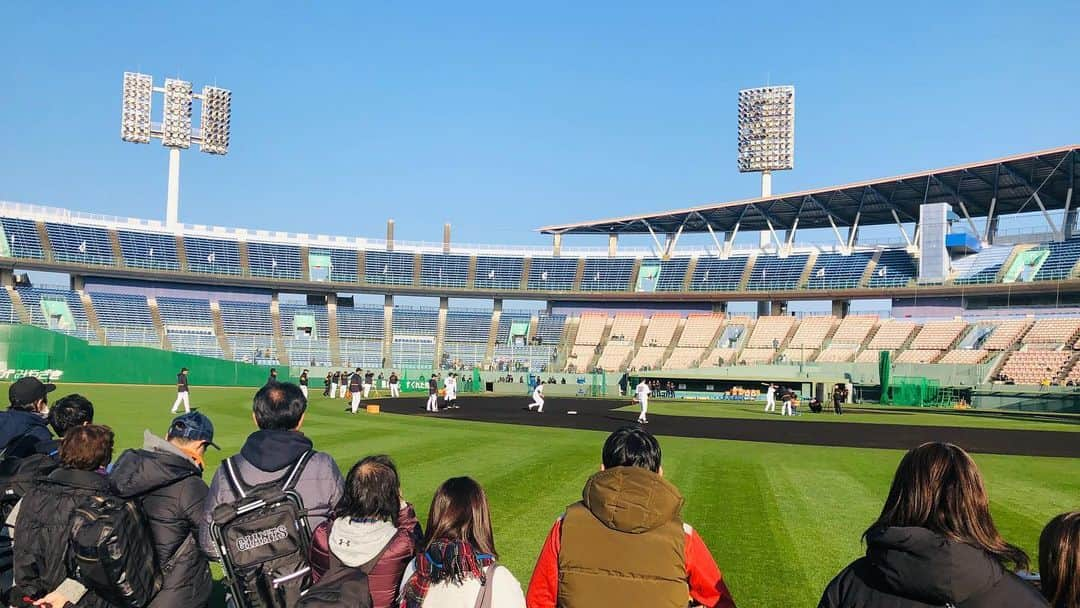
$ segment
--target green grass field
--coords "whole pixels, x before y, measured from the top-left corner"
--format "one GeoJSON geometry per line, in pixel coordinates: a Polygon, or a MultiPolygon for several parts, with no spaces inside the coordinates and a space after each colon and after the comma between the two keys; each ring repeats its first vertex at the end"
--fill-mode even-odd
{"type": "MultiPolygon", "coordinates": [[[[661,437],[665,472],[686,496],[685,520],[697,528],[713,552],[740,606],[813,606],[833,574],[862,552],[858,536],[879,510],[901,451],[837,448],[661,437]]],[[[345,417],[339,402],[315,397],[304,428],[318,449],[331,453],[344,470],[366,454],[387,453],[395,459],[402,474],[404,490],[424,521],[433,489],[448,476],[471,475],[484,485],[491,500],[497,544],[503,561],[525,586],[544,536],[566,505],[578,499],[583,482],[597,469],[605,433],[515,426],[384,414],[345,417]]],[[[979,455],[975,456],[988,482],[995,519],[1006,538],[1034,553],[1040,528],[1056,513],[1080,507],[1080,459],[979,455]]],[[[163,434],[170,419],[169,408],[176,393],[171,387],[63,385],[56,394],[79,391],[95,401],[98,422],[114,427],[121,449],[140,445],[144,428],[163,434]]],[[[208,481],[221,456],[236,452],[253,426],[250,407],[251,389],[194,389],[191,403],[212,417],[223,452],[208,454],[208,481]]],[[[708,404],[657,404],[656,413],[702,414],[708,404]]],[[[902,422],[905,417],[864,414],[870,422],[902,422]]],[[[748,408],[736,411],[741,417],[757,415],[748,408]]]]}

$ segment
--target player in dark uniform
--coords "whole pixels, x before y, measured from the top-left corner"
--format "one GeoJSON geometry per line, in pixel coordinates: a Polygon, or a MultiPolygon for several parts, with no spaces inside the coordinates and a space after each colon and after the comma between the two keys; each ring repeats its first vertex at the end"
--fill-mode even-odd
{"type": "Polygon", "coordinates": [[[301,374],[299,378],[299,385],[301,390],[306,400],[308,397],[309,380],[308,373],[309,373],[308,369],[304,369],[301,374]]]}
{"type": "Polygon", "coordinates": [[[426,409],[430,412],[438,412],[438,380],[436,375],[432,374],[428,382],[429,395],[426,409]]]}
{"type": "Polygon", "coordinates": [[[367,399],[369,395],[374,382],[375,375],[373,371],[369,370],[364,376],[363,383],[363,398],[367,399]]]}
{"type": "Polygon", "coordinates": [[[185,414],[190,412],[189,388],[188,379],[189,370],[186,367],[181,369],[177,376],[177,396],[170,413],[176,414],[180,405],[183,405],[185,414]]]}
{"type": "Polygon", "coordinates": [[[361,369],[357,368],[354,373],[349,376],[348,381],[348,389],[351,399],[350,407],[351,413],[355,414],[358,410],[360,405],[363,392],[363,373],[361,369]]]}
{"type": "Polygon", "coordinates": [[[330,396],[330,393],[332,385],[332,374],[328,371],[324,380],[324,389],[323,396],[326,397],[330,396]]]}
{"type": "Polygon", "coordinates": [[[277,372],[276,368],[271,368],[269,374],[267,381],[267,385],[276,384],[278,383],[277,376],[277,372]]]}
{"type": "Polygon", "coordinates": [[[341,382],[341,375],[340,371],[334,371],[331,376],[331,383],[330,398],[337,398],[338,387],[341,382]]]}
{"type": "Polygon", "coordinates": [[[391,397],[396,398],[400,396],[400,381],[395,371],[392,371],[390,376],[388,380],[391,393],[391,397]]]}

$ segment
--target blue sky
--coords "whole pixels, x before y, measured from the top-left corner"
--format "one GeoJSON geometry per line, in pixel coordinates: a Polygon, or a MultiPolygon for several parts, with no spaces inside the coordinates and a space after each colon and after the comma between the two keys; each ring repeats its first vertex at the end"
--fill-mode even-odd
{"type": "Polygon", "coordinates": [[[547,243],[531,230],[537,226],[741,198],[757,192],[757,178],[735,170],[735,101],[738,88],[789,83],[797,87],[796,170],[775,176],[775,192],[822,186],[1080,142],[1080,83],[1072,69],[1080,47],[1080,1],[1038,3],[805,3],[769,11],[720,2],[418,3],[3,3],[0,15],[0,198],[109,214],[159,218],[164,214],[167,152],[157,143],[140,147],[119,141],[120,75],[129,70],[222,86],[234,90],[231,153],[223,159],[188,151],[182,160],[181,221],[193,223],[381,237],[388,217],[396,219],[398,239],[437,241],[447,220],[458,242],[547,243]]]}

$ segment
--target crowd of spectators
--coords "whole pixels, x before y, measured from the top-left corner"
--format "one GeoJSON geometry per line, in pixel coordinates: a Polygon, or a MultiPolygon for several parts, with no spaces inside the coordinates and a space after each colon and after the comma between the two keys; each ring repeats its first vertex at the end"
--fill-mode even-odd
{"type": "MultiPolygon", "coordinates": [[[[255,429],[240,448],[204,483],[204,451],[216,447],[211,419],[196,410],[176,417],[161,436],[145,431],[142,449],[127,450],[113,460],[114,432],[95,421],[92,403],[74,394],[49,409],[48,393],[56,387],[26,377],[10,386],[10,410],[0,413],[1,483],[18,501],[5,504],[8,527],[5,594],[38,606],[109,607],[97,588],[86,582],[68,554],[71,514],[92,497],[110,496],[132,501],[143,511],[163,573],[160,590],[148,606],[206,607],[212,590],[210,563],[223,557],[210,529],[218,511],[243,497],[235,478],[255,487],[284,479],[303,500],[309,543],[310,590],[338,584],[344,575],[366,582],[364,595],[349,605],[390,608],[451,607],[537,608],[615,606],[684,607],[688,605],[731,608],[736,602],[707,545],[681,514],[685,498],[664,476],[661,445],[639,425],[612,432],[600,450],[600,470],[587,479],[579,501],[570,505],[549,530],[525,589],[499,559],[487,497],[481,485],[465,475],[448,478],[435,491],[423,526],[403,492],[397,466],[388,455],[364,456],[343,476],[332,456],[318,451],[303,431],[308,401],[297,385],[271,382],[256,392],[251,405],[255,429]]],[[[901,460],[879,516],[863,533],[867,553],[842,570],[824,590],[819,608],[916,607],[931,605],[1080,608],[1080,512],[1054,517],[1039,539],[1041,589],[1031,582],[1029,557],[1001,537],[992,520],[983,480],[976,464],[960,447],[930,442],[909,451],[901,460]]]]}

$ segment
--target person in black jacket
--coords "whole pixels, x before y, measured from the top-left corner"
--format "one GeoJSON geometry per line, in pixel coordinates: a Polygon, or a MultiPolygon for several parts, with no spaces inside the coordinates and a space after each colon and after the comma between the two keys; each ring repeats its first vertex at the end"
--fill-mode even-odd
{"type": "Polygon", "coordinates": [[[1028,569],[1029,561],[1023,550],[1004,541],[994,526],[981,476],[973,460],[960,447],[945,443],[926,443],[908,452],[899,465],[880,516],[865,532],[866,554],[841,571],[827,586],[818,608],[922,608],[948,606],[959,608],[1022,608],[1047,606],[1046,601],[1036,589],[1012,572],[1028,569]]]}
{"type": "Polygon", "coordinates": [[[164,440],[149,431],[145,431],[143,449],[126,450],[117,460],[110,474],[110,482],[117,495],[126,498],[137,498],[149,523],[159,564],[165,569],[162,589],[149,605],[150,608],[191,607],[206,606],[213,586],[208,561],[199,549],[197,535],[202,520],[208,487],[202,478],[204,454],[209,446],[218,447],[213,441],[214,430],[210,418],[199,412],[190,412],[174,419],[164,440]]]}
{"type": "Polygon", "coordinates": [[[304,396],[306,400],[309,398],[308,389],[309,382],[308,369],[304,369],[301,374],[299,378],[299,385],[304,396]]]}
{"type": "Polygon", "coordinates": [[[189,372],[188,368],[183,367],[177,375],[177,396],[171,409],[172,414],[178,413],[180,406],[183,406],[185,413],[190,412],[190,398],[188,376],[189,372]]]}
{"type": "Polygon", "coordinates": [[[3,450],[3,456],[20,458],[34,453],[39,442],[50,441],[52,437],[47,426],[46,419],[49,412],[47,395],[57,387],[53,384],[45,384],[36,378],[27,376],[15,381],[9,388],[9,411],[0,412],[0,450],[3,450]]]}
{"type": "Polygon", "coordinates": [[[331,389],[333,385],[331,380],[332,376],[330,372],[327,372],[326,376],[324,379],[324,387],[323,396],[326,397],[330,396],[331,389]]]}
{"type": "MultiPolygon", "coordinates": [[[[112,459],[114,435],[108,427],[97,425],[83,425],[68,431],[61,442],[60,467],[38,481],[22,500],[17,511],[14,536],[14,598],[29,597],[38,600],[53,591],[69,598],[77,597],[80,593],[69,589],[70,585],[82,587],[73,581],[74,573],[69,569],[68,548],[71,533],[70,520],[76,508],[89,497],[109,495],[109,488],[103,469],[112,459]]],[[[86,591],[75,604],[78,608],[105,608],[109,604],[92,591],[86,591]]]]}

